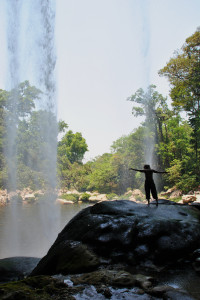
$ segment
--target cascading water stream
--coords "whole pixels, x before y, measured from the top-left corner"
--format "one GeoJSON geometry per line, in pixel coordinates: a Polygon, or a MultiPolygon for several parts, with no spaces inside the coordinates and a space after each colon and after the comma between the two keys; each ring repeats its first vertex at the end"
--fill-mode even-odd
{"type": "MultiPolygon", "coordinates": [[[[146,92],[146,97],[148,103],[148,97],[150,97],[148,87],[151,83],[150,76],[151,65],[150,48],[150,27],[149,12],[149,8],[150,4],[148,0],[143,0],[140,2],[140,6],[142,21],[142,26],[141,45],[141,49],[143,60],[143,88],[146,92]]],[[[144,141],[144,156],[145,162],[146,164],[150,164],[151,166],[155,165],[155,162],[153,156],[155,140],[148,134],[153,130],[148,131],[149,127],[150,125],[152,128],[152,124],[148,124],[146,127],[148,128],[146,131],[146,137],[144,141]]],[[[146,117],[145,115],[146,120],[148,120],[150,111],[146,109],[146,117]]]]}
{"type": "MultiPolygon", "coordinates": [[[[26,255],[30,255],[28,248],[31,248],[31,255],[33,255],[35,250],[37,256],[38,252],[36,249],[40,246],[37,241],[37,234],[40,239],[48,241],[49,246],[56,236],[59,216],[58,208],[55,204],[56,172],[57,138],[57,127],[56,116],[57,112],[56,97],[56,88],[55,67],[56,63],[55,44],[55,0],[6,0],[3,6],[5,12],[7,52],[6,56],[7,64],[6,62],[7,69],[5,83],[5,89],[8,91],[13,90],[10,100],[12,107],[12,117],[7,117],[7,136],[6,138],[7,142],[4,153],[6,157],[10,190],[14,191],[18,190],[19,180],[18,176],[19,170],[17,155],[19,156],[19,150],[17,142],[17,132],[22,113],[20,115],[20,96],[17,90],[19,84],[28,80],[31,86],[34,86],[41,91],[35,101],[35,119],[37,115],[37,110],[39,116],[34,124],[38,128],[40,145],[35,139],[36,147],[41,147],[38,151],[39,155],[35,158],[40,169],[40,173],[45,182],[45,186],[48,196],[39,204],[38,219],[34,221],[40,224],[38,233],[38,226],[34,230],[34,224],[27,223],[23,224],[22,219],[21,206],[13,201],[10,206],[10,223],[9,228],[4,228],[5,244],[1,245],[5,250],[6,256],[26,255]],[[27,250],[21,249],[22,239],[27,241],[27,250]],[[14,117],[18,114],[19,117],[14,117]]],[[[34,166],[34,160],[28,157],[25,166],[34,166]]],[[[36,174],[34,180],[36,187],[39,180],[36,174]]],[[[23,146],[28,147],[28,144],[23,146]]]]}

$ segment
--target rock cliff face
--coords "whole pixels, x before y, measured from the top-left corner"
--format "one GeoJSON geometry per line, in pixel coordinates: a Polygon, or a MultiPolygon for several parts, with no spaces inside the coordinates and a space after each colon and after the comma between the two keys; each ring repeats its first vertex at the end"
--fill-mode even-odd
{"type": "Polygon", "coordinates": [[[196,249],[200,247],[200,211],[193,207],[181,205],[168,205],[172,203],[165,201],[157,207],[153,204],[149,206],[142,204],[137,204],[131,201],[125,200],[116,201],[106,201],[98,203],[93,206],[85,208],[71,220],[62,231],[44,258],[39,263],[33,271],[31,275],[58,274],[60,273],[65,274],[83,272],[96,269],[101,264],[106,261],[110,264],[121,263],[127,263],[130,265],[143,265],[147,264],[160,265],[167,264],[176,260],[189,256],[196,249]]]}

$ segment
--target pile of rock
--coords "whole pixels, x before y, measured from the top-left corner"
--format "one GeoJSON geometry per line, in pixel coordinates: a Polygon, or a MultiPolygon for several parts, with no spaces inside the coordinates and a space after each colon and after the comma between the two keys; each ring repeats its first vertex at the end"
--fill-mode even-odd
{"type": "Polygon", "coordinates": [[[64,194],[68,194],[68,195],[72,194],[76,194],[80,196],[82,194],[75,189],[69,190],[65,188],[61,189],[60,188],[57,192],[58,198],[64,194]]]}
{"type": "Polygon", "coordinates": [[[31,203],[29,204],[35,203],[38,199],[38,197],[40,197],[45,194],[45,192],[41,190],[34,191],[29,188],[24,188],[26,189],[8,192],[7,190],[0,190],[0,205],[5,205],[9,203],[16,202],[24,204],[31,203]]]}
{"type": "Polygon", "coordinates": [[[8,190],[0,190],[0,206],[1,206],[5,205],[9,203],[9,197],[7,191],[8,190]]]}
{"type": "Polygon", "coordinates": [[[179,203],[188,204],[192,203],[196,201],[197,201],[197,199],[196,195],[183,195],[182,198],[183,199],[179,201],[179,203]]]}
{"type": "Polygon", "coordinates": [[[179,188],[178,190],[175,186],[171,188],[164,192],[161,192],[160,195],[161,197],[165,197],[172,200],[182,196],[182,192],[179,188]]]}
{"type": "Polygon", "coordinates": [[[177,203],[182,204],[197,205],[197,206],[200,205],[200,192],[193,192],[195,193],[186,194],[188,195],[183,195],[181,200],[177,203]]]}
{"type": "Polygon", "coordinates": [[[92,192],[88,192],[86,193],[90,194],[89,201],[93,202],[106,201],[107,199],[107,198],[106,194],[101,194],[97,192],[91,193],[92,192]]]}
{"type": "Polygon", "coordinates": [[[169,189],[165,192],[161,192],[160,195],[161,196],[165,197],[172,200],[176,199],[180,197],[182,198],[177,202],[180,204],[193,204],[200,205],[200,191],[191,191],[187,194],[183,194],[181,190],[180,190],[175,187],[169,189]]]}
{"type": "MultiPolygon", "coordinates": [[[[40,198],[47,193],[43,190],[34,191],[30,188],[26,188],[22,190],[17,190],[14,192],[9,192],[6,190],[0,190],[0,205],[5,205],[11,202],[16,201],[23,204],[32,204],[40,200],[40,198]]],[[[186,195],[182,195],[182,191],[174,187],[169,189],[165,192],[160,193],[160,196],[172,200],[179,198],[177,197],[182,197],[178,204],[189,204],[200,205],[200,191],[191,192],[186,195]]],[[[61,199],[61,195],[65,194],[69,195],[71,194],[75,194],[79,197],[79,201],[81,201],[81,197],[83,193],[81,193],[74,189],[72,190],[62,189],[58,189],[60,190],[50,192],[55,195],[55,199],[57,197],[56,202],[62,204],[73,204],[74,202],[70,200],[61,199]]],[[[124,195],[125,199],[139,203],[146,203],[145,195],[138,189],[137,189],[127,191],[124,195]]],[[[107,196],[106,194],[102,194],[98,192],[90,192],[88,191],[86,192],[89,196],[88,201],[91,203],[95,203],[108,200],[107,196]]],[[[111,200],[118,200],[119,196],[117,196],[111,200]]]]}
{"type": "Polygon", "coordinates": [[[83,193],[81,193],[74,189],[75,190],[70,190],[62,189],[58,191],[58,196],[56,202],[62,204],[73,204],[74,202],[70,200],[67,200],[60,197],[64,194],[69,195],[78,195],[79,199],[79,202],[82,202],[82,195],[86,193],[87,194],[89,195],[88,202],[95,203],[102,201],[108,200],[106,194],[101,194],[97,192],[91,192],[87,191],[83,193]]]}
{"type": "Polygon", "coordinates": [[[140,203],[146,201],[145,196],[139,189],[133,189],[135,190],[130,190],[125,193],[125,196],[128,196],[128,200],[133,201],[137,203],[140,203]]]}
{"type": "MultiPolygon", "coordinates": [[[[130,190],[125,193],[124,195],[125,199],[139,203],[147,201],[145,199],[145,195],[138,189],[133,189],[135,190],[130,190]]],[[[73,201],[67,200],[62,199],[60,196],[64,194],[70,195],[71,194],[75,194],[79,195],[79,201],[81,201],[81,197],[83,193],[82,193],[81,193],[74,189],[75,190],[60,189],[58,192],[58,197],[57,202],[61,204],[69,204],[73,203],[73,201]]],[[[108,200],[107,196],[105,193],[103,194],[96,191],[94,192],[86,191],[85,193],[89,195],[88,202],[93,203],[95,203],[108,200]]],[[[117,200],[122,197],[116,196],[111,199],[113,200],[117,200]]]]}

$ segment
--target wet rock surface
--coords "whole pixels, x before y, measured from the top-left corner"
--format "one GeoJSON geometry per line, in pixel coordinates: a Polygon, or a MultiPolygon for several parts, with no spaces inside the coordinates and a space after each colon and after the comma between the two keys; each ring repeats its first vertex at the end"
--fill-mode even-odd
{"type": "MultiPolygon", "coordinates": [[[[198,263],[200,259],[200,234],[199,225],[200,213],[197,209],[187,205],[178,205],[162,200],[157,208],[153,203],[149,206],[140,204],[125,200],[119,201],[105,201],[83,210],[70,221],[59,235],[45,257],[41,259],[28,278],[15,282],[11,282],[0,285],[0,299],[68,299],[85,300],[90,299],[103,300],[110,299],[114,300],[129,299],[147,300],[168,299],[174,300],[178,299],[185,300],[200,299],[199,277],[191,265],[195,265],[198,271],[198,263]]],[[[27,275],[27,268],[22,263],[21,274],[27,275]]],[[[15,260],[16,264],[21,262],[15,260]]]]}
{"type": "Polygon", "coordinates": [[[111,264],[118,262],[134,265],[146,266],[148,265],[155,266],[170,264],[178,259],[183,259],[191,254],[196,249],[200,247],[200,223],[199,225],[200,211],[190,206],[178,205],[161,204],[157,207],[153,203],[149,206],[142,204],[137,204],[131,201],[125,200],[117,201],[105,201],[96,204],[83,210],[70,221],[59,235],[47,254],[33,271],[32,275],[56,274],[60,273],[65,274],[81,271],[88,271],[87,267],[91,270],[97,268],[103,260],[107,260],[111,264]],[[77,266],[82,265],[81,260],[84,255],[85,264],[79,269],[65,262],[73,255],[77,258],[73,260],[77,266]],[[78,252],[81,247],[81,255],[69,254],[78,252]]]}
{"type": "Polygon", "coordinates": [[[44,300],[55,299],[59,300],[64,299],[72,300],[76,299],[72,295],[72,293],[77,293],[80,289],[71,289],[73,288],[68,289],[66,285],[62,282],[56,279],[46,276],[37,276],[32,278],[27,278],[20,281],[12,282],[0,285],[0,299],[5,300],[12,300],[16,299],[23,300],[37,300],[39,299],[44,300]]]}
{"type": "Polygon", "coordinates": [[[130,274],[129,272],[122,270],[115,270],[103,269],[83,274],[70,275],[66,276],[58,275],[54,277],[48,276],[39,276],[29,277],[22,280],[8,283],[0,285],[0,299],[4,300],[23,299],[44,299],[53,299],[62,300],[66,299],[71,300],[87,300],[91,299],[102,300],[110,299],[115,300],[128,300],[132,299],[145,300],[153,300],[164,299],[173,300],[180,299],[186,300],[199,299],[198,294],[197,297],[193,297],[186,292],[179,288],[174,288],[169,285],[160,285],[153,281],[156,280],[149,276],[141,274],[130,274]]]}
{"type": "Polygon", "coordinates": [[[31,257],[10,257],[8,258],[0,259],[0,283],[10,281],[22,279],[26,276],[30,274],[31,271],[35,268],[38,263],[40,259],[39,258],[31,257]]]}

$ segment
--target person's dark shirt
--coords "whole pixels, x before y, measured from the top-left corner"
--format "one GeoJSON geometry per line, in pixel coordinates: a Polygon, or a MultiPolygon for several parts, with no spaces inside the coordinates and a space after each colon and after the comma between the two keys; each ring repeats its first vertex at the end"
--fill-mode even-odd
{"type": "Polygon", "coordinates": [[[139,171],[145,173],[145,179],[148,183],[149,182],[153,181],[153,173],[158,173],[156,170],[152,169],[143,169],[145,170],[141,170],[139,171]]]}

